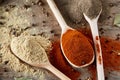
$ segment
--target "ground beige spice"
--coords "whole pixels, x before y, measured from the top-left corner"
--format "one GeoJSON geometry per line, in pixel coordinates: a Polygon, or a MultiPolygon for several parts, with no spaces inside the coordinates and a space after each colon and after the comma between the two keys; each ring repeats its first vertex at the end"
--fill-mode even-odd
{"type": "MultiPolygon", "coordinates": [[[[8,33],[10,33],[10,29],[5,27],[1,27],[3,28],[0,28],[0,35],[1,33],[0,38],[0,69],[4,68],[5,70],[0,71],[1,77],[11,77],[9,78],[14,77],[19,77],[23,76],[24,77],[28,77],[35,80],[44,80],[45,76],[47,73],[48,72],[44,70],[39,68],[40,69],[33,67],[32,67],[22,62],[16,57],[13,54],[10,49],[10,44],[12,37],[14,40],[16,38],[13,38],[15,36],[10,36],[12,35],[8,33]]],[[[49,49],[50,44],[49,40],[47,40],[44,38],[40,36],[31,36],[32,38],[34,37],[38,37],[34,40],[37,40],[42,48],[42,49],[46,54],[48,51],[48,47],[49,49]],[[46,42],[47,41],[49,42],[46,42]]],[[[28,36],[30,36],[29,33],[24,33],[26,34],[22,35],[23,37],[28,36]]],[[[17,44],[20,44],[18,43],[14,42],[17,44]]],[[[31,38],[27,39],[28,40],[31,38]]],[[[32,45],[34,45],[33,43],[32,45]]],[[[35,47],[34,49],[36,49],[35,47]]],[[[20,50],[19,52],[21,52],[20,50]]]]}
{"type": "MultiPolygon", "coordinates": [[[[21,77],[21,76],[34,78],[40,80],[44,80],[45,75],[45,71],[44,70],[35,68],[25,64],[18,59],[18,58],[14,56],[10,50],[9,46],[7,45],[8,44],[4,45],[1,51],[2,53],[2,63],[0,63],[0,64],[4,66],[5,64],[5,67],[9,70],[6,72],[11,72],[12,70],[12,74],[5,75],[7,76],[10,77],[8,76],[13,76],[14,74],[14,77],[21,77]]],[[[5,73],[5,71],[3,74],[4,77],[5,73]]]]}
{"type": "Polygon", "coordinates": [[[11,36],[9,34],[10,30],[8,28],[2,27],[0,29],[0,42],[1,46],[3,42],[3,45],[5,43],[9,43],[11,38],[11,36]]]}
{"type": "Polygon", "coordinates": [[[47,51],[49,49],[51,44],[50,41],[43,37],[39,36],[18,36],[20,37],[16,37],[12,39],[11,44],[11,49],[15,55],[19,56],[20,59],[24,59],[23,60],[28,62],[29,63],[33,63],[38,64],[48,62],[47,53],[45,51],[45,47],[47,51]]]}

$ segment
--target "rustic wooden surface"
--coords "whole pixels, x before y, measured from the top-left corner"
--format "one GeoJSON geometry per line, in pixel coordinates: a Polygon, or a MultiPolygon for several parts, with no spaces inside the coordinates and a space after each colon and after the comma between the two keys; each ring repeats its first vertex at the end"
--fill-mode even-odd
{"type": "MultiPolygon", "coordinates": [[[[43,3],[36,5],[32,5],[32,7],[31,5],[30,12],[28,8],[29,13],[27,12],[26,12],[23,14],[20,15],[28,16],[29,21],[31,25],[35,24],[37,26],[31,27],[30,26],[31,34],[41,34],[45,33],[45,35],[47,34],[51,34],[49,35],[51,40],[56,40],[54,39],[53,39],[53,35],[55,35],[55,38],[59,38],[60,36],[61,29],[60,29],[59,25],[50,9],[45,0],[42,0],[43,3]],[[34,16],[35,17],[30,17],[30,16],[34,16]]],[[[99,28],[104,28],[104,30],[99,33],[103,36],[107,36],[111,37],[116,38],[116,36],[119,32],[120,35],[120,29],[118,27],[114,27],[113,24],[112,26],[115,14],[120,13],[120,0],[102,0],[105,10],[103,10],[102,16],[101,16],[99,24],[99,28]]],[[[81,27],[81,25],[84,26],[84,25],[88,25],[84,19],[83,19],[80,24],[79,22],[78,24],[74,23],[70,20],[69,20],[68,16],[66,16],[67,14],[64,8],[64,6],[68,4],[69,0],[55,0],[59,8],[68,24],[69,25],[74,28],[78,28],[77,29],[81,27]]],[[[23,9],[22,7],[26,4],[26,2],[31,4],[31,1],[35,1],[33,0],[4,0],[4,1],[1,5],[0,3],[0,7],[3,7],[7,5],[14,4],[12,5],[17,5],[21,7],[18,13],[24,10],[23,9]]],[[[120,72],[107,71],[106,69],[105,73],[108,78],[107,80],[120,80],[120,72]]],[[[55,76],[51,74],[46,74],[46,80],[59,80],[57,79],[51,78],[55,76]]],[[[13,80],[13,78],[7,78],[7,76],[5,77],[0,75],[0,80],[13,80]]],[[[81,74],[83,75],[81,80],[85,80],[84,76],[88,76],[89,75],[85,73],[81,74]]],[[[28,27],[22,27],[20,28],[25,29],[30,28],[28,27]]],[[[82,72],[87,71],[87,68],[81,70],[84,71],[82,72]]],[[[0,68],[0,72],[2,71],[0,68]]],[[[5,22],[10,22],[8,21],[7,21],[5,22]]],[[[7,73],[5,74],[10,74],[8,73],[7,73]]]]}

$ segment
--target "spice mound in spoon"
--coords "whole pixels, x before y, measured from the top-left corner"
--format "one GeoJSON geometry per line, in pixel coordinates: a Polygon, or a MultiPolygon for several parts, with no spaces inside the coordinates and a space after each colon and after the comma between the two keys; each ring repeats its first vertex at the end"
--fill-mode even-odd
{"type": "Polygon", "coordinates": [[[81,4],[82,12],[83,12],[91,19],[93,19],[97,17],[100,13],[102,6],[102,4],[100,0],[81,0],[82,2],[81,1],[82,6],[81,4]],[[86,5],[87,5],[87,6],[86,7],[86,5]]]}
{"type": "Polygon", "coordinates": [[[88,40],[88,38],[86,37],[80,32],[76,30],[66,30],[68,31],[64,34],[63,34],[62,38],[61,42],[62,40],[62,50],[64,53],[65,57],[67,57],[67,58],[71,63],[72,64],[75,66],[77,67],[75,68],[84,67],[92,63],[94,59],[94,51],[92,46],[88,40]]]}
{"type": "Polygon", "coordinates": [[[24,61],[28,61],[26,62],[29,63],[39,64],[48,62],[48,59],[46,53],[47,49],[49,48],[51,44],[49,40],[48,40],[43,37],[39,36],[35,37],[37,36],[19,36],[21,37],[16,37],[12,39],[11,45],[11,49],[14,53],[16,56],[20,56],[18,57],[24,61]]]}

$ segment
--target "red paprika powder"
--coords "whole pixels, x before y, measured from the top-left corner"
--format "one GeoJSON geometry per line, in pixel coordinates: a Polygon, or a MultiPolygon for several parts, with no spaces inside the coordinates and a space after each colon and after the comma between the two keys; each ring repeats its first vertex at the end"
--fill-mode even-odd
{"type": "Polygon", "coordinates": [[[89,72],[91,76],[91,79],[93,80],[97,80],[97,74],[96,67],[96,63],[94,62],[93,64],[88,67],[89,72]]]}
{"type": "Polygon", "coordinates": [[[102,37],[101,40],[102,49],[103,53],[103,59],[104,67],[107,69],[115,70],[120,71],[120,56],[117,54],[120,53],[120,41],[118,41],[111,39],[102,37]]]}
{"type": "Polygon", "coordinates": [[[70,61],[74,64],[78,66],[84,65],[90,62],[92,61],[90,60],[92,60],[94,56],[92,55],[94,55],[94,51],[92,46],[87,37],[82,34],[81,32],[74,30],[68,30],[64,35],[63,33],[62,40],[62,45],[64,52],[65,55],[69,60],[70,61]]]}
{"type": "MultiPolygon", "coordinates": [[[[109,38],[101,37],[100,38],[101,42],[102,54],[103,59],[104,69],[109,69],[111,72],[111,70],[120,71],[120,55],[117,53],[120,53],[120,41],[117,41],[109,38]]],[[[72,68],[68,63],[64,57],[61,51],[60,47],[60,43],[59,41],[55,41],[53,44],[53,48],[50,54],[50,60],[52,64],[62,72],[65,74],[73,80],[78,80],[76,79],[80,76],[80,72],[77,71],[72,68]]],[[[96,64],[96,62],[95,62],[88,67],[89,72],[91,75],[92,80],[97,80],[96,64]]],[[[88,39],[91,43],[92,45],[93,43],[92,44],[92,39],[91,35],[90,30],[86,29],[80,29],[81,34],[82,33],[88,37],[88,39]]]]}
{"type": "MultiPolygon", "coordinates": [[[[111,70],[109,71],[114,70],[120,72],[120,55],[117,53],[120,53],[120,41],[108,38],[109,37],[100,37],[101,42],[102,54],[103,59],[104,69],[111,70]]],[[[93,64],[88,67],[88,68],[91,74],[91,76],[92,80],[97,80],[97,76],[96,73],[97,75],[96,68],[96,63],[93,64]]],[[[82,33],[87,36],[90,40],[91,43],[92,37],[90,30],[91,29],[85,29],[87,28],[83,29],[80,29],[81,33],[82,33]]],[[[98,37],[95,38],[98,39],[98,37]]]]}
{"type": "MultiPolygon", "coordinates": [[[[103,59],[104,69],[110,70],[111,71],[112,70],[120,72],[120,55],[117,54],[120,53],[120,41],[117,41],[113,39],[102,37],[100,38],[101,42],[102,54],[103,59]]],[[[91,74],[91,76],[92,80],[97,80],[97,79],[96,75],[97,77],[96,73],[97,75],[96,70],[96,64],[95,63],[91,65],[90,64],[89,68],[88,68],[91,74]]]]}
{"type": "Polygon", "coordinates": [[[66,75],[70,78],[72,79],[70,80],[77,80],[80,75],[80,72],[77,71],[72,68],[66,60],[63,55],[61,51],[60,45],[60,41],[55,41],[52,46],[53,47],[49,55],[50,55],[50,61],[52,64],[54,66],[66,75]]]}

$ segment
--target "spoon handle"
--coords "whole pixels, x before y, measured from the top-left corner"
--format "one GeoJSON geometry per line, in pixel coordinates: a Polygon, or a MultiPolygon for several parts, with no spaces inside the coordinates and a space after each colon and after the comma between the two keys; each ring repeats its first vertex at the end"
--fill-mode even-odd
{"type": "Polygon", "coordinates": [[[50,7],[56,18],[59,23],[62,30],[64,33],[64,29],[65,31],[68,26],[61,14],[54,1],[55,0],[47,0],[47,2],[50,7]]]}
{"type": "Polygon", "coordinates": [[[91,27],[93,26],[92,30],[91,28],[92,31],[94,44],[95,46],[96,55],[97,69],[98,80],[104,80],[104,72],[103,65],[102,52],[101,47],[100,40],[98,32],[98,29],[97,22],[94,23],[93,24],[92,22],[91,27]]]}
{"type": "MultiPolygon", "coordinates": [[[[102,53],[100,41],[98,30],[98,26],[97,22],[100,14],[95,18],[91,20],[90,18],[89,18],[84,14],[85,19],[89,22],[92,34],[95,48],[96,55],[96,59],[97,71],[98,80],[105,80],[104,77],[105,79],[104,75],[103,62],[102,53]]],[[[100,13],[101,13],[101,12],[100,11],[100,13]]]]}
{"type": "Polygon", "coordinates": [[[59,78],[62,80],[72,80],[69,78],[57,69],[53,66],[50,64],[49,64],[44,67],[53,73],[59,78]]]}

